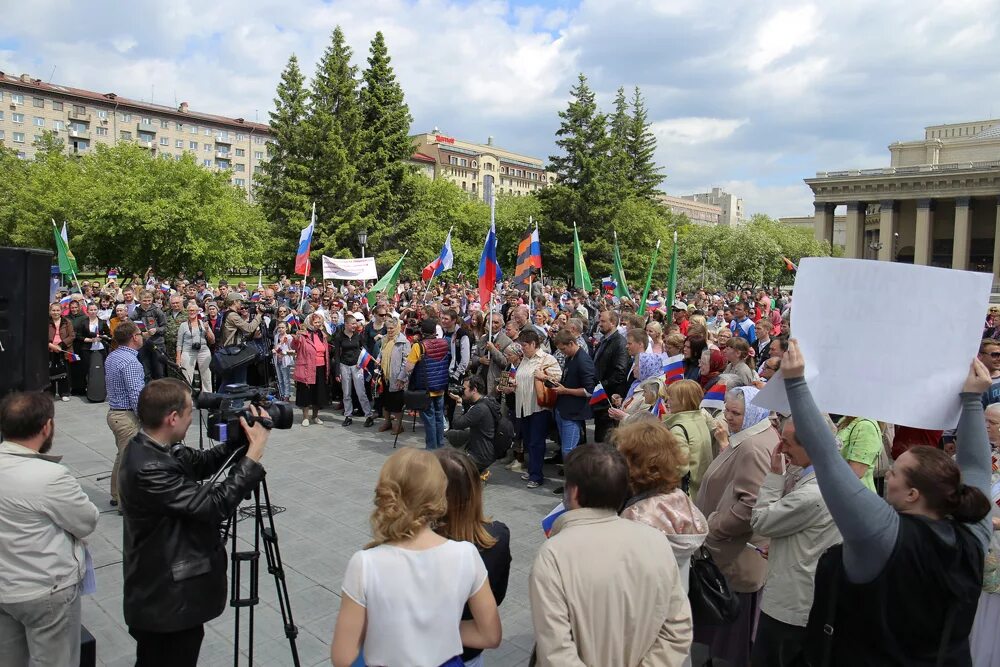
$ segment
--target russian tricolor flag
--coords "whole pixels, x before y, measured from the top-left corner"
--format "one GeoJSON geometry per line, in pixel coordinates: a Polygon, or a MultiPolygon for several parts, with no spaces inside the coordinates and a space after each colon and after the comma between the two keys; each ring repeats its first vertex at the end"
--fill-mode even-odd
{"type": "Polygon", "coordinates": [[[667,358],[663,367],[663,371],[666,377],[666,382],[668,385],[678,381],[684,379],[684,358],[682,354],[667,358]]]}
{"type": "Polygon", "coordinates": [[[454,261],[454,256],[451,243],[451,231],[449,231],[439,256],[422,270],[421,276],[423,280],[427,281],[439,275],[443,272],[452,268],[454,261]]]}
{"type": "Polygon", "coordinates": [[[529,262],[531,266],[539,270],[542,270],[542,263],[540,241],[539,231],[538,231],[537,222],[535,228],[531,235],[529,254],[529,262]]]}
{"type": "Polygon", "coordinates": [[[602,279],[602,286],[605,291],[613,292],[617,286],[617,282],[613,278],[609,276],[602,279]]]}
{"type": "Polygon", "coordinates": [[[589,400],[589,405],[595,405],[603,401],[608,400],[608,396],[606,391],[599,382],[595,387],[593,391],[589,400]]]}
{"type": "Polygon", "coordinates": [[[283,320],[287,324],[292,324],[300,322],[295,314],[290,314],[283,320]]]}
{"type": "Polygon", "coordinates": [[[67,352],[66,355],[67,360],[71,363],[74,363],[80,361],[80,356],[72,352],[67,352]]]}
{"type": "Polygon", "coordinates": [[[112,269],[113,270],[109,270],[107,277],[108,282],[109,281],[116,281],[118,277],[118,275],[117,271],[112,269]]]}
{"type": "Polygon", "coordinates": [[[541,520],[541,525],[546,537],[549,537],[557,519],[568,511],[564,504],[560,503],[547,515],[541,520]]]}
{"type": "Polygon", "coordinates": [[[362,348],[358,358],[358,362],[357,367],[363,369],[367,368],[373,359],[369,352],[364,348],[362,348]]]}
{"type": "Polygon", "coordinates": [[[666,405],[662,398],[657,397],[657,400],[650,409],[650,413],[658,418],[663,418],[667,414],[667,410],[666,405]]]}
{"type": "Polygon", "coordinates": [[[60,299],[59,304],[62,305],[67,305],[72,301],[72,297],[68,295],[60,299]]]}
{"type": "Polygon", "coordinates": [[[311,265],[309,256],[315,223],[315,201],[313,205],[310,224],[300,232],[300,236],[297,251],[294,270],[296,274],[300,274],[304,276],[308,276],[311,269],[311,265]]]}
{"type": "Polygon", "coordinates": [[[657,300],[647,300],[646,304],[648,309],[657,309],[661,307],[661,301],[657,300]]]}
{"type": "Polygon", "coordinates": [[[491,224],[484,245],[479,266],[478,285],[480,304],[484,311],[489,309],[490,300],[496,283],[502,280],[503,274],[498,262],[496,249],[497,243],[495,224],[491,224]]]}
{"type": "Polygon", "coordinates": [[[705,393],[702,401],[700,405],[701,408],[716,409],[724,409],[725,396],[726,390],[726,385],[722,383],[717,383],[709,388],[705,393]]]}

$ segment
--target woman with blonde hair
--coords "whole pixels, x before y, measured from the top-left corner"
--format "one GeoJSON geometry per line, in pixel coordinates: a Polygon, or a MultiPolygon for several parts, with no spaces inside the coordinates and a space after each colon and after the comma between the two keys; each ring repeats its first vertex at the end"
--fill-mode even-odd
{"type": "Polygon", "coordinates": [[[625,458],[628,466],[631,497],[620,514],[624,518],[646,524],[662,532],[670,541],[686,593],[691,555],[704,543],[708,533],[708,523],[705,517],[680,487],[681,481],[680,469],[687,463],[677,440],[666,425],[651,417],[631,421],[615,430],[612,436],[612,442],[625,458]]]}
{"type": "Polygon", "coordinates": [[[669,414],[664,418],[664,422],[676,439],[680,448],[686,459],[682,469],[682,485],[692,498],[696,498],[700,486],[701,480],[713,459],[712,436],[708,422],[700,407],[704,392],[698,382],[691,380],[681,380],[668,386],[666,390],[666,404],[669,414]]]}
{"type": "Polygon", "coordinates": [[[654,319],[645,324],[645,330],[649,338],[651,347],[650,351],[657,354],[661,354],[665,353],[663,341],[663,329],[661,324],[654,319]]]}
{"type": "Polygon", "coordinates": [[[363,647],[365,664],[399,667],[420,667],[431,665],[462,667],[462,648],[495,648],[501,642],[501,625],[494,596],[487,582],[487,570],[474,543],[452,541],[434,532],[434,526],[447,516],[447,478],[442,465],[431,451],[403,447],[388,458],[381,470],[375,491],[375,508],[371,516],[373,540],[350,558],[344,577],[340,609],[330,650],[333,667],[350,667],[363,647]],[[473,619],[461,621],[461,610],[467,602],[473,619]]]}
{"type": "MultiPolygon", "coordinates": [[[[447,513],[438,524],[436,530],[439,534],[449,539],[461,542],[470,542],[476,546],[486,567],[489,583],[498,606],[503,602],[507,590],[511,560],[509,528],[502,522],[489,520],[484,517],[482,503],[482,484],[476,465],[469,456],[454,449],[439,449],[434,452],[447,478],[447,513]]],[[[463,647],[462,659],[466,667],[478,667],[482,665],[482,649],[463,647]]],[[[463,621],[473,618],[467,604],[462,615],[463,621]]]]}
{"type": "Polygon", "coordinates": [[[403,432],[404,391],[407,379],[405,368],[406,359],[411,350],[411,344],[401,329],[400,320],[390,316],[386,321],[386,332],[378,361],[382,371],[382,380],[385,390],[382,396],[382,405],[385,421],[378,430],[382,432],[392,430],[394,436],[403,432]]]}

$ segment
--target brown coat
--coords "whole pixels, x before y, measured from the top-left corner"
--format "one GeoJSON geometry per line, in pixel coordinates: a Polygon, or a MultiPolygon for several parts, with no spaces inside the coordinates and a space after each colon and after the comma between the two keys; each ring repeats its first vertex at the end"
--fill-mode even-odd
{"type": "MultiPolygon", "coordinates": [[[[62,317],[60,321],[60,329],[61,347],[65,350],[71,350],[73,341],[75,337],[74,327],[68,317],[62,317]]],[[[48,343],[53,342],[56,332],[54,323],[49,318],[48,333],[48,343]]]]}
{"type": "Polygon", "coordinates": [[[767,419],[730,437],[730,446],[713,461],[702,479],[696,506],[708,517],[709,534],[705,544],[733,590],[742,593],[756,592],[762,588],[766,578],[767,562],[761,555],[747,546],[748,542],[761,546],[767,544],[768,540],[754,534],[750,525],[751,513],[756,504],[758,491],[770,467],[770,457],[780,438],[767,419]]]}

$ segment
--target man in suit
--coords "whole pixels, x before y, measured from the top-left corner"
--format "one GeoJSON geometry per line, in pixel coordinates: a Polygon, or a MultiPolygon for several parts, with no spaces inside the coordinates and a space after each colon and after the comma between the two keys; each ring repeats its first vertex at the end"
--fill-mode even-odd
{"type": "MultiPolygon", "coordinates": [[[[593,360],[580,346],[573,332],[562,328],[554,338],[554,343],[565,357],[565,365],[561,382],[555,385],[554,390],[558,396],[555,408],[555,419],[559,432],[563,461],[580,441],[587,420],[593,417],[589,399],[596,385],[596,370],[593,360]]],[[[558,487],[552,492],[562,496],[563,487],[558,487]]]]}
{"type": "MultiPolygon", "coordinates": [[[[603,337],[594,354],[594,363],[598,380],[609,396],[626,394],[627,389],[627,379],[629,360],[625,338],[618,330],[620,318],[614,310],[605,310],[599,316],[598,325],[603,337]]],[[[607,404],[603,403],[595,407],[594,413],[595,433],[595,442],[605,442],[613,421],[607,414],[607,404]]]]}
{"type": "Polygon", "coordinates": [[[473,361],[477,371],[484,380],[486,387],[487,395],[496,399],[498,395],[497,388],[498,379],[507,367],[507,361],[503,353],[511,343],[511,339],[504,331],[504,318],[498,313],[492,313],[492,339],[489,328],[477,341],[473,361]]]}

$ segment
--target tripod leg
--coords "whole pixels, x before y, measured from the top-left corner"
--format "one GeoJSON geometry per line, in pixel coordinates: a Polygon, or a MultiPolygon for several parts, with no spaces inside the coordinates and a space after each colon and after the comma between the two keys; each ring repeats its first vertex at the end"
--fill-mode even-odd
{"type": "Polygon", "coordinates": [[[260,489],[262,490],[267,517],[267,526],[264,525],[262,508],[258,502],[256,514],[257,531],[264,541],[264,548],[268,571],[274,577],[278,601],[286,636],[289,641],[294,667],[299,667],[300,663],[297,650],[296,639],[298,635],[298,628],[294,623],[283,565],[281,559],[278,537],[275,529],[272,508],[265,479],[260,482],[260,489]]]}
{"type": "Polygon", "coordinates": [[[238,551],[237,529],[239,508],[230,520],[232,530],[231,537],[231,557],[232,569],[230,605],[234,608],[234,656],[233,661],[234,667],[238,667],[240,655],[239,649],[240,643],[240,608],[248,607],[248,624],[249,664],[253,665],[254,621],[254,607],[259,603],[258,588],[259,572],[258,568],[259,560],[259,536],[255,534],[253,550],[238,551]],[[241,597],[243,576],[243,563],[249,563],[249,585],[248,598],[241,597]]]}

